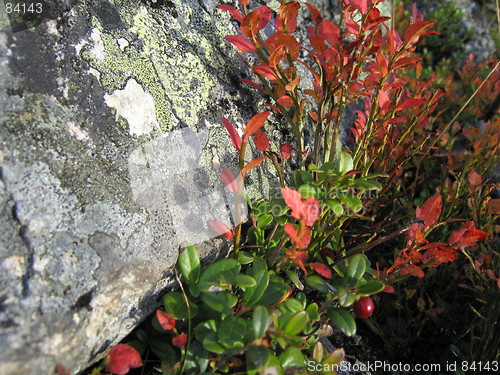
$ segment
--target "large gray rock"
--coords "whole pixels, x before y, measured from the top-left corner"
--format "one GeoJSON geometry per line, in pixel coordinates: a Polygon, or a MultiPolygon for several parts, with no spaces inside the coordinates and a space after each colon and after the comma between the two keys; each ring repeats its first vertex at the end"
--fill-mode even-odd
{"type": "MultiPolygon", "coordinates": [[[[61,2],[45,1],[56,12],[36,26],[13,32],[5,12],[0,13],[0,374],[52,374],[58,362],[74,374],[106,353],[107,349],[126,335],[157,306],[159,296],[174,283],[170,276],[180,243],[186,239],[201,243],[200,252],[214,256],[227,250],[226,242],[208,232],[207,220],[217,219],[228,222],[234,215],[226,209],[219,212],[214,208],[227,207],[229,197],[217,181],[218,168],[235,161],[235,154],[220,121],[222,115],[240,127],[256,112],[257,96],[238,83],[246,69],[222,36],[235,33],[227,13],[216,10],[214,1],[182,0],[167,1],[89,0],[83,2],[67,1],[67,8],[61,2]]],[[[251,196],[269,193],[269,180],[256,172],[245,181],[251,196]]]]}

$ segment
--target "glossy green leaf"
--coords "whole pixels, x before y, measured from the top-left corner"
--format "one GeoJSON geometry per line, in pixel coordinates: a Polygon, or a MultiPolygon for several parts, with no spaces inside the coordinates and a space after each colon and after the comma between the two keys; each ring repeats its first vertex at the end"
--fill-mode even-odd
{"type": "Polygon", "coordinates": [[[252,317],[252,322],[254,337],[255,339],[259,339],[263,337],[267,330],[269,325],[269,314],[267,309],[263,306],[257,306],[254,311],[252,317]]]}
{"type": "Polygon", "coordinates": [[[256,282],[254,278],[250,276],[247,275],[237,274],[234,280],[235,285],[236,285],[241,288],[247,288],[252,287],[256,285],[256,282]]]}
{"type": "Polygon", "coordinates": [[[354,194],[345,192],[340,192],[339,194],[338,192],[338,197],[348,208],[354,212],[356,212],[360,211],[363,207],[361,199],[354,194]]]}
{"type": "Polygon", "coordinates": [[[290,298],[286,300],[284,304],[287,309],[293,313],[298,312],[305,309],[304,308],[303,303],[302,303],[296,299],[292,298],[290,298]]]}
{"type": "Polygon", "coordinates": [[[302,283],[299,279],[298,274],[297,276],[297,271],[291,269],[289,270],[284,271],[293,283],[297,289],[302,290],[304,289],[304,285],[302,283]]]}
{"type": "Polygon", "coordinates": [[[306,359],[303,353],[296,347],[290,346],[285,349],[279,356],[280,365],[285,369],[303,367],[306,362],[306,359]]]}
{"type": "Polygon", "coordinates": [[[190,343],[189,349],[186,354],[186,369],[190,369],[185,374],[201,374],[206,371],[209,361],[209,354],[205,348],[198,342],[195,341],[190,343]]]}
{"type": "Polygon", "coordinates": [[[326,173],[330,173],[337,169],[335,163],[331,162],[326,162],[321,166],[320,170],[326,173]]]}
{"type": "Polygon", "coordinates": [[[251,308],[251,307],[255,306],[266,290],[269,284],[269,272],[265,269],[261,269],[254,277],[256,284],[255,286],[246,289],[243,295],[243,301],[244,305],[251,308]]]}
{"type": "Polygon", "coordinates": [[[365,295],[370,295],[375,294],[380,292],[385,288],[385,284],[379,281],[375,280],[367,282],[366,282],[360,285],[356,288],[358,294],[365,295]]]}
{"type": "Polygon", "coordinates": [[[221,323],[218,330],[218,338],[220,343],[224,346],[228,348],[234,347],[236,343],[242,343],[245,336],[247,332],[247,321],[242,318],[233,316],[227,316],[221,323]]]}
{"type": "Polygon", "coordinates": [[[164,341],[160,340],[151,340],[149,343],[149,347],[153,353],[157,356],[162,360],[170,360],[178,357],[177,354],[176,350],[171,345],[164,341]]]}
{"type": "Polygon", "coordinates": [[[353,160],[351,156],[351,155],[346,152],[341,152],[340,155],[339,159],[338,170],[341,175],[345,174],[353,169],[353,160]]]}
{"type": "Polygon", "coordinates": [[[319,291],[324,294],[328,294],[329,290],[326,283],[320,276],[316,275],[312,275],[312,276],[307,277],[306,282],[307,285],[319,291]]]}
{"type": "Polygon", "coordinates": [[[378,182],[374,180],[366,179],[357,179],[353,181],[352,186],[353,188],[357,189],[370,190],[374,190],[378,191],[382,189],[382,185],[378,182]]]}
{"type": "Polygon", "coordinates": [[[268,213],[264,214],[260,217],[259,218],[257,222],[257,226],[260,228],[264,228],[270,224],[273,220],[273,215],[271,214],[266,214],[268,213]]]}
{"type": "Polygon", "coordinates": [[[349,291],[345,291],[347,292],[339,299],[339,305],[344,308],[349,307],[355,302],[356,296],[355,294],[349,291]]]}
{"type": "Polygon", "coordinates": [[[217,333],[213,332],[212,332],[205,336],[202,342],[203,346],[207,351],[216,353],[218,354],[222,354],[226,352],[226,348],[221,345],[218,341],[217,333]]]}
{"type": "Polygon", "coordinates": [[[233,259],[223,259],[211,264],[205,269],[201,275],[200,280],[217,280],[219,275],[223,271],[228,271],[234,274],[239,273],[241,266],[239,262],[233,259]]]}
{"type": "Polygon", "coordinates": [[[295,335],[301,332],[305,327],[308,321],[308,316],[306,311],[300,311],[296,313],[288,320],[288,321],[283,328],[284,332],[290,335],[295,335]]]}
{"type": "Polygon", "coordinates": [[[306,311],[308,314],[310,320],[314,322],[319,320],[320,316],[319,315],[319,309],[317,304],[316,303],[312,303],[307,306],[306,311]]]}
{"type": "Polygon", "coordinates": [[[244,251],[240,251],[238,254],[238,261],[241,265],[245,265],[251,263],[254,259],[254,257],[250,254],[249,253],[244,251]]]}
{"type": "Polygon", "coordinates": [[[365,259],[362,254],[358,254],[348,259],[348,262],[347,277],[355,281],[359,280],[364,274],[366,269],[366,264],[365,259]]]}
{"type": "Polygon", "coordinates": [[[283,282],[277,281],[269,283],[269,287],[264,291],[264,293],[257,303],[262,305],[267,306],[271,305],[279,301],[289,290],[289,286],[283,282]]]}
{"type": "Polygon", "coordinates": [[[182,275],[186,281],[189,286],[194,285],[198,282],[200,275],[200,260],[198,252],[195,246],[189,245],[180,253],[178,260],[178,264],[182,275]]]}
{"type": "Polygon", "coordinates": [[[303,198],[315,197],[318,198],[320,197],[320,192],[319,188],[311,184],[305,184],[300,186],[299,186],[298,190],[302,197],[303,198]]]}
{"type": "Polygon", "coordinates": [[[335,215],[340,216],[344,214],[344,209],[341,203],[338,201],[334,199],[326,199],[325,202],[329,207],[335,215]]]}
{"type": "Polygon", "coordinates": [[[259,374],[271,360],[271,356],[272,354],[269,348],[262,346],[257,346],[253,345],[248,348],[246,355],[247,373],[249,375],[259,374]]]}
{"type": "Polygon", "coordinates": [[[236,304],[238,300],[238,297],[226,291],[216,293],[214,292],[206,292],[201,294],[201,298],[204,303],[208,306],[214,310],[223,314],[227,314],[228,315],[232,314],[232,309],[236,304]]]}
{"type": "Polygon", "coordinates": [[[202,342],[206,336],[210,334],[211,333],[216,333],[218,329],[217,322],[216,320],[212,319],[210,320],[206,320],[197,325],[194,330],[194,334],[197,341],[202,342]]]}
{"type": "Polygon", "coordinates": [[[348,336],[352,336],[356,331],[356,323],[354,317],[347,311],[343,309],[339,308],[333,308],[328,311],[328,315],[335,326],[341,330],[348,336]]]}
{"type": "Polygon", "coordinates": [[[198,306],[190,300],[189,303],[189,309],[183,294],[177,291],[167,293],[164,297],[164,305],[167,312],[175,319],[185,319],[195,317],[198,311],[198,306]]]}

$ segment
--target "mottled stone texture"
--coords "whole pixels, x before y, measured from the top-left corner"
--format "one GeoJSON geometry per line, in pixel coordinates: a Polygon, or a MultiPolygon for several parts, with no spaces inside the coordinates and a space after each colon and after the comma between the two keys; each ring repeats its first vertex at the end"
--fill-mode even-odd
{"type": "MultiPolygon", "coordinates": [[[[227,13],[216,10],[214,1],[182,0],[89,0],[67,2],[67,8],[60,1],[55,16],[32,28],[12,33],[5,11],[0,12],[0,374],[52,374],[58,362],[74,375],[104,354],[108,348],[126,335],[155,308],[162,293],[174,284],[169,275],[176,258],[180,239],[172,219],[175,212],[159,198],[157,206],[133,189],[140,185],[141,173],[156,164],[164,168],[167,176],[175,175],[179,167],[178,159],[167,157],[174,151],[161,149],[148,154],[141,170],[132,175],[131,165],[137,166],[131,158],[171,131],[188,128],[195,134],[203,134],[203,157],[198,161],[201,169],[206,165],[230,164],[235,157],[219,118],[224,115],[240,128],[256,112],[258,96],[238,83],[247,70],[222,36],[235,33],[227,13]]],[[[269,180],[256,173],[246,181],[252,195],[260,195],[268,191],[269,180]]],[[[226,242],[219,238],[204,242],[199,248],[206,256],[224,253],[226,242]]],[[[169,185],[169,179],[159,177],[152,182],[169,185]]],[[[189,184],[179,193],[189,197],[189,184]]],[[[199,179],[200,175],[191,173],[190,178],[199,179]]]]}

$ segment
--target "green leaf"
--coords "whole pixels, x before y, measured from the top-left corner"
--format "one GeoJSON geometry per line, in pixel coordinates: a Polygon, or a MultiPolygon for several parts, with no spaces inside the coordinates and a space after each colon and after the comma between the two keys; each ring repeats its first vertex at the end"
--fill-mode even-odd
{"type": "Polygon", "coordinates": [[[238,261],[241,265],[245,265],[251,263],[254,259],[254,257],[250,254],[249,253],[244,251],[240,251],[238,254],[238,261]]]}
{"type": "Polygon", "coordinates": [[[241,266],[239,262],[233,259],[223,259],[209,265],[204,271],[201,275],[200,280],[218,280],[218,275],[223,271],[228,271],[236,275],[240,270],[241,266]]]}
{"type": "Polygon", "coordinates": [[[288,310],[289,310],[294,313],[300,311],[304,309],[304,308],[303,304],[299,301],[295,299],[291,298],[292,299],[287,299],[284,304],[288,310]]]}
{"type": "Polygon", "coordinates": [[[220,343],[224,346],[228,348],[232,348],[237,343],[242,343],[245,336],[247,332],[247,321],[242,318],[233,316],[227,316],[221,323],[218,330],[218,338],[220,343]]]}
{"type": "MultiPolygon", "coordinates": [[[[244,305],[251,308],[251,307],[255,306],[266,290],[269,284],[269,271],[266,269],[261,269],[254,277],[256,284],[254,287],[247,288],[243,295],[243,301],[244,305]]],[[[254,266],[256,265],[254,262],[254,266]]]]}
{"type": "Polygon", "coordinates": [[[316,275],[312,275],[312,276],[307,277],[306,282],[307,285],[315,289],[324,294],[328,294],[329,290],[326,283],[320,276],[316,275]]]}
{"type": "Polygon", "coordinates": [[[302,283],[299,279],[296,271],[289,269],[291,270],[285,270],[285,272],[290,279],[293,283],[297,289],[302,290],[304,289],[304,285],[302,283]]]}
{"type": "Polygon", "coordinates": [[[259,228],[264,228],[270,224],[273,220],[273,215],[269,214],[265,213],[267,214],[263,214],[258,220],[257,225],[259,228]]]}
{"type": "Polygon", "coordinates": [[[320,170],[326,173],[332,172],[337,169],[336,168],[335,163],[331,162],[326,162],[321,166],[320,170]]]}
{"type": "Polygon", "coordinates": [[[338,197],[348,208],[354,212],[357,212],[361,210],[363,206],[362,203],[361,199],[354,194],[349,192],[338,192],[338,197]]]}
{"type": "Polygon", "coordinates": [[[386,285],[379,281],[375,280],[371,281],[369,281],[364,283],[360,285],[356,288],[358,294],[365,295],[370,295],[378,293],[384,289],[386,285]]]}
{"type": "Polygon", "coordinates": [[[333,308],[328,311],[328,315],[335,326],[344,332],[347,336],[351,336],[355,334],[356,330],[356,324],[355,320],[351,314],[347,311],[343,309],[337,308],[333,308]]]}
{"type": "Polygon", "coordinates": [[[289,346],[280,354],[279,359],[281,366],[285,369],[297,367],[303,367],[306,362],[305,356],[302,353],[297,347],[289,346]]]}
{"type": "Polygon", "coordinates": [[[236,304],[239,298],[226,291],[221,292],[205,292],[201,294],[201,298],[204,303],[212,309],[223,314],[229,315],[232,314],[232,309],[236,304]]]}
{"type": "Polygon", "coordinates": [[[205,338],[205,337],[211,333],[216,333],[218,329],[217,325],[217,321],[213,319],[209,320],[204,321],[196,326],[194,330],[194,334],[197,341],[202,342],[205,338]]]}
{"type": "MultiPolygon", "coordinates": [[[[162,360],[166,360],[170,362],[172,359],[177,358],[177,353],[176,351],[171,345],[164,341],[160,340],[153,340],[149,342],[149,346],[150,348],[156,356],[162,360]]],[[[175,364],[176,361],[172,363],[175,364]]]]}
{"type": "Polygon", "coordinates": [[[288,321],[283,328],[284,332],[290,335],[296,335],[304,329],[308,321],[308,316],[306,311],[300,311],[296,313],[288,320],[288,321]]]}
{"type": "Polygon", "coordinates": [[[306,184],[299,186],[298,190],[304,200],[305,198],[314,197],[319,198],[320,194],[320,190],[315,186],[311,184],[306,184]]]}
{"type": "Polygon", "coordinates": [[[345,291],[347,292],[339,299],[339,304],[340,306],[345,308],[350,306],[355,302],[356,296],[355,294],[349,291],[345,291]]]}
{"type": "Polygon", "coordinates": [[[189,301],[189,310],[187,305],[183,293],[177,291],[167,293],[164,297],[164,305],[167,312],[175,319],[185,319],[192,318],[197,315],[198,310],[198,306],[193,302],[189,301]]]}
{"type": "Polygon", "coordinates": [[[334,368],[339,366],[344,359],[345,355],[344,349],[342,348],[338,348],[333,351],[324,359],[323,363],[324,365],[328,365],[329,368],[334,368]]]}
{"type": "Polygon", "coordinates": [[[254,311],[252,317],[252,322],[254,337],[255,339],[259,339],[263,337],[267,330],[269,325],[269,314],[267,309],[263,306],[257,306],[254,311]]]}
{"type": "Polygon", "coordinates": [[[195,246],[189,245],[180,253],[178,260],[178,264],[182,275],[186,281],[188,285],[193,286],[198,282],[200,275],[200,259],[197,250],[195,246]]]}
{"type": "Polygon", "coordinates": [[[246,354],[247,374],[250,375],[255,375],[260,373],[270,361],[272,355],[270,349],[263,346],[259,346],[251,345],[248,349],[246,354]]]}
{"type": "Polygon", "coordinates": [[[320,316],[319,315],[319,309],[317,304],[316,303],[312,303],[307,306],[306,311],[308,314],[310,320],[314,322],[319,320],[320,316]]]}
{"type": "Polygon", "coordinates": [[[186,354],[186,374],[199,374],[203,373],[207,369],[209,361],[209,353],[205,349],[199,342],[193,341],[190,345],[188,350],[186,354]]]}
{"type": "Polygon", "coordinates": [[[357,254],[349,259],[348,267],[347,272],[346,274],[348,278],[355,281],[359,280],[364,274],[366,269],[366,264],[365,259],[362,254],[357,254]]]}
{"type": "Polygon", "coordinates": [[[338,170],[341,175],[345,174],[353,169],[353,160],[351,156],[351,155],[346,152],[341,152],[340,154],[339,161],[338,170]]]}
{"type": "Polygon", "coordinates": [[[222,354],[226,352],[226,348],[223,347],[218,341],[217,333],[216,332],[212,332],[205,336],[203,340],[202,344],[204,348],[210,352],[213,352],[218,354],[222,354]]]}
{"type": "Polygon", "coordinates": [[[357,189],[370,190],[374,190],[378,191],[382,189],[382,185],[378,182],[374,180],[366,179],[357,179],[353,181],[352,186],[353,188],[357,189]]]}
{"type": "Polygon", "coordinates": [[[250,276],[246,275],[238,274],[235,278],[235,282],[234,280],[235,285],[236,285],[241,288],[247,288],[252,287],[256,285],[256,282],[254,278],[250,276]]]}
{"type": "Polygon", "coordinates": [[[335,215],[340,216],[344,214],[344,209],[341,203],[338,201],[334,199],[326,199],[325,202],[329,207],[335,215]]]}
{"type": "Polygon", "coordinates": [[[274,281],[269,283],[269,287],[264,291],[264,293],[257,303],[262,305],[267,306],[271,305],[279,301],[289,290],[289,286],[283,282],[278,281],[274,281]]]}

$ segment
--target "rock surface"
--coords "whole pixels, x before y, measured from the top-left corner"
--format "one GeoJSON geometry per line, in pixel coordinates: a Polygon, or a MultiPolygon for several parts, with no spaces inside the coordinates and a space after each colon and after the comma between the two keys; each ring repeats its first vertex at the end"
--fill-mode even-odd
{"type": "MultiPolygon", "coordinates": [[[[232,212],[215,210],[227,196],[217,180],[218,166],[231,164],[236,156],[219,118],[224,115],[240,128],[256,112],[257,96],[239,83],[245,68],[223,37],[235,32],[226,13],[216,10],[214,1],[90,0],[86,1],[45,1],[43,6],[52,6],[50,15],[40,23],[12,31],[5,11],[0,14],[0,374],[52,374],[56,364],[61,364],[74,375],[105,354],[107,349],[126,335],[157,306],[159,296],[174,284],[168,276],[177,256],[179,243],[189,239],[201,243],[199,250],[207,256],[228,251],[223,240],[214,238],[203,220],[231,220],[232,212]],[[204,217],[197,212],[209,212],[211,216],[204,217]]],[[[255,173],[246,181],[250,194],[261,195],[269,191],[269,180],[255,173]]]]}

